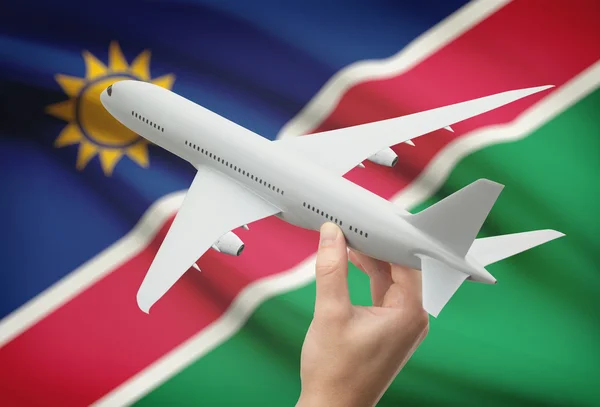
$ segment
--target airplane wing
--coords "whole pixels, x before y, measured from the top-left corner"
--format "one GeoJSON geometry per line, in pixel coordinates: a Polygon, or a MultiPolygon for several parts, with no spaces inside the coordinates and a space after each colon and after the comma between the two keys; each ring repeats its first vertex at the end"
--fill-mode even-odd
{"type": "Polygon", "coordinates": [[[303,155],[309,160],[340,175],[343,175],[369,157],[383,149],[415,138],[420,136],[492,110],[525,97],[553,87],[552,85],[510,91],[396,118],[297,137],[285,138],[275,142],[292,152],[303,155]]]}
{"type": "Polygon", "coordinates": [[[218,238],[235,228],[280,212],[280,210],[223,174],[204,167],[200,167],[174,220],[137,293],[137,302],[141,310],[148,313],[151,306],[163,296],[175,283],[211,246],[218,238]]]}

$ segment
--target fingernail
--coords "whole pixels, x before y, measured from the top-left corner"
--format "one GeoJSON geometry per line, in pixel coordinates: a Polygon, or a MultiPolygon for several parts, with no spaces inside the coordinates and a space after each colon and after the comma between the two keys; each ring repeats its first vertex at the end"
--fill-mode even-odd
{"type": "Polygon", "coordinates": [[[328,246],[333,244],[336,240],[338,236],[339,230],[337,226],[332,223],[328,222],[323,224],[320,231],[320,246],[328,246]]]}

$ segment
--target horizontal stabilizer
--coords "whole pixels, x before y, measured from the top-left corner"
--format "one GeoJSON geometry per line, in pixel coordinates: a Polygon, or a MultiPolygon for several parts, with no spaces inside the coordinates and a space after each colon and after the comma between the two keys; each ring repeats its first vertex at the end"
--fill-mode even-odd
{"type": "Polygon", "coordinates": [[[469,275],[456,270],[437,260],[426,256],[418,255],[421,259],[422,283],[423,308],[432,316],[437,317],[443,308],[464,281],[469,275]]]}
{"type": "Polygon", "coordinates": [[[484,178],[476,181],[426,209],[408,218],[409,222],[450,249],[456,254],[462,257],[466,254],[500,193],[504,186],[484,178]]]}
{"type": "Polygon", "coordinates": [[[468,255],[473,257],[481,266],[486,266],[555,239],[565,235],[560,232],[552,230],[538,230],[536,231],[524,232],[476,239],[469,250],[468,255]]]}

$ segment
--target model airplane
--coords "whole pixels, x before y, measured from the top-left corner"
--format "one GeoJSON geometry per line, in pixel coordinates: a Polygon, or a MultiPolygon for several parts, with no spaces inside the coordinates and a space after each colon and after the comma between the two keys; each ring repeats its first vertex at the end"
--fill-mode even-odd
{"type": "Polygon", "coordinates": [[[210,248],[234,256],[240,255],[245,245],[231,230],[263,218],[274,215],[291,224],[317,231],[324,222],[334,222],[342,229],[349,247],[383,261],[404,265],[422,271],[424,309],[435,317],[465,280],[494,284],[497,280],[483,267],[561,236],[557,231],[543,230],[477,239],[476,236],[503,186],[482,178],[418,214],[412,214],[342,177],[346,173],[367,159],[382,165],[393,166],[398,158],[389,147],[415,138],[502,106],[551,87],[545,86],[511,91],[401,117],[293,138],[270,141],[168,90],[145,82],[126,80],[110,85],[101,95],[102,104],[118,120],[134,132],[189,162],[197,169],[197,173],[177,214],[138,291],[137,304],[145,312],[163,296],[188,269],[195,266],[198,259],[210,248]]]}

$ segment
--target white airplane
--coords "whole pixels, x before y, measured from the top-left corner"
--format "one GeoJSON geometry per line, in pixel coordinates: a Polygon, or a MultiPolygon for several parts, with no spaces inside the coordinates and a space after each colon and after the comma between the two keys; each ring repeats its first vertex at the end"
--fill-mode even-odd
{"type": "Polygon", "coordinates": [[[349,247],[383,261],[404,265],[422,271],[424,309],[436,317],[465,279],[494,285],[496,279],[483,267],[561,236],[560,232],[543,230],[475,239],[503,186],[482,178],[417,214],[412,214],[342,177],[367,159],[379,164],[393,166],[398,158],[389,147],[467,119],[552,87],[546,86],[511,91],[396,118],[293,138],[270,141],[168,90],[145,82],[126,80],[115,83],[101,93],[101,103],[116,119],[134,132],[187,161],[197,169],[197,173],[178,212],[137,293],[138,306],[146,313],[178,280],[191,267],[198,269],[197,261],[209,248],[239,257],[245,245],[231,230],[273,215],[293,225],[317,231],[324,222],[334,222],[342,229],[349,247]]]}

